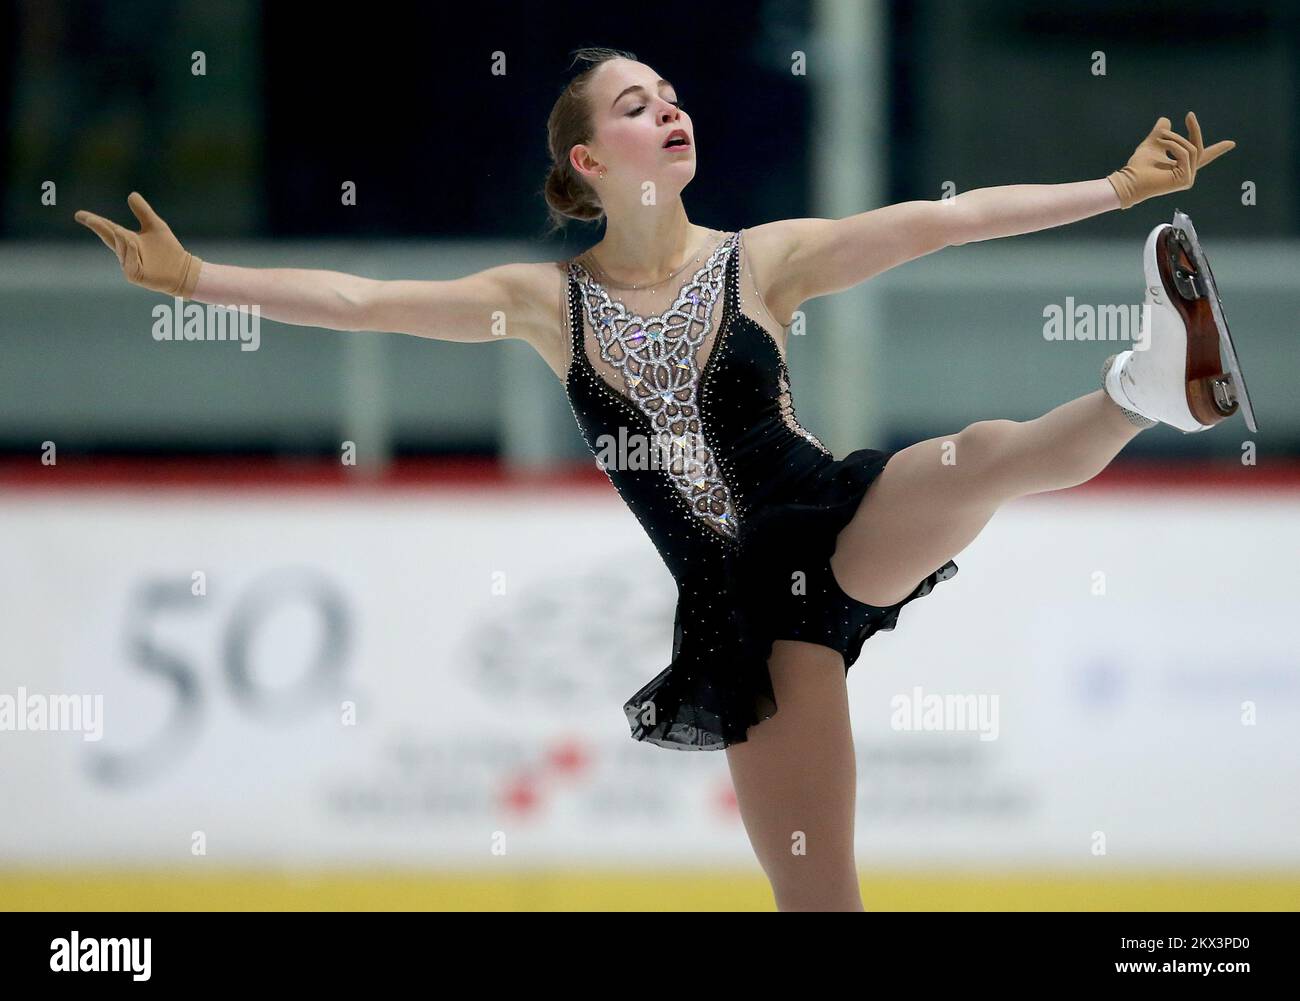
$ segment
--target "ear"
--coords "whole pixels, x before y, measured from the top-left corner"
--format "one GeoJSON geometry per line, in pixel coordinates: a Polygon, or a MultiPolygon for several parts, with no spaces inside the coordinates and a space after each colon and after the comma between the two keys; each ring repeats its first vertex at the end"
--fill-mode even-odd
{"type": "Polygon", "coordinates": [[[600,163],[591,155],[589,147],[584,144],[577,144],[570,150],[569,161],[575,172],[586,179],[590,180],[599,173],[600,163]]]}

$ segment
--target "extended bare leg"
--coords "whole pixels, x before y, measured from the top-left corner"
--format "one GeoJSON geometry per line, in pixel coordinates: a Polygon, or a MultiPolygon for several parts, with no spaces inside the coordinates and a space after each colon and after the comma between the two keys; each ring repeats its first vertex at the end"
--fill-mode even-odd
{"type": "Polygon", "coordinates": [[[869,604],[884,606],[902,600],[926,577],[970,544],[1002,503],[1020,496],[1078,485],[1099,474],[1139,431],[1105,393],[1099,390],[1060,406],[1031,421],[991,420],[975,422],[953,436],[928,439],[897,452],[868,490],[849,524],[840,532],[831,565],[838,583],[850,596],[869,604]]]}

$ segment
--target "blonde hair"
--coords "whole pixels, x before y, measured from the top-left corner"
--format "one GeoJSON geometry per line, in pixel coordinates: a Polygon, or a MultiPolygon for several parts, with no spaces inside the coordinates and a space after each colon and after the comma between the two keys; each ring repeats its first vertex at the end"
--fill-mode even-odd
{"type": "Polygon", "coordinates": [[[597,221],[604,215],[598,195],[588,182],[575,171],[569,160],[569,153],[573,146],[590,141],[594,131],[590,104],[587,95],[593,74],[600,65],[615,58],[636,60],[635,53],[600,47],[585,47],[575,50],[570,68],[581,61],[587,67],[570,80],[555,102],[547,121],[547,140],[552,162],[543,189],[551,225],[549,234],[559,230],[571,219],[582,221],[597,221]]]}

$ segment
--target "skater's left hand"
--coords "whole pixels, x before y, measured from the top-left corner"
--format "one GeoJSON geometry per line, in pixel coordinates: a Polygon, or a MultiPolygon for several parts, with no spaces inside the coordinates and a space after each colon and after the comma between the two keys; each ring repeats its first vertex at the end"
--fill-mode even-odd
{"type": "Polygon", "coordinates": [[[1219,141],[1208,149],[1204,148],[1199,124],[1194,113],[1189,111],[1185,117],[1189,139],[1174,132],[1167,117],[1160,117],[1152,130],[1137,148],[1124,168],[1109,175],[1108,179],[1119,197],[1123,210],[1152,197],[1192,188],[1197,170],[1235,147],[1233,140],[1219,141]]]}

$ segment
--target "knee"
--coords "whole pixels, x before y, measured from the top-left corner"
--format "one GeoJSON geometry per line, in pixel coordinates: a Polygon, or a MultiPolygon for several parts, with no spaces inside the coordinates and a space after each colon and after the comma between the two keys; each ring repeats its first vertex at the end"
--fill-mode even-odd
{"type": "Polygon", "coordinates": [[[972,471],[986,470],[995,464],[1013,449],[1017,433],[1022,426],[1020,422],[1008,419],[992,419],[971,423],[954,437],[954,463],[959,469],[963,466],[972,471]]]}

